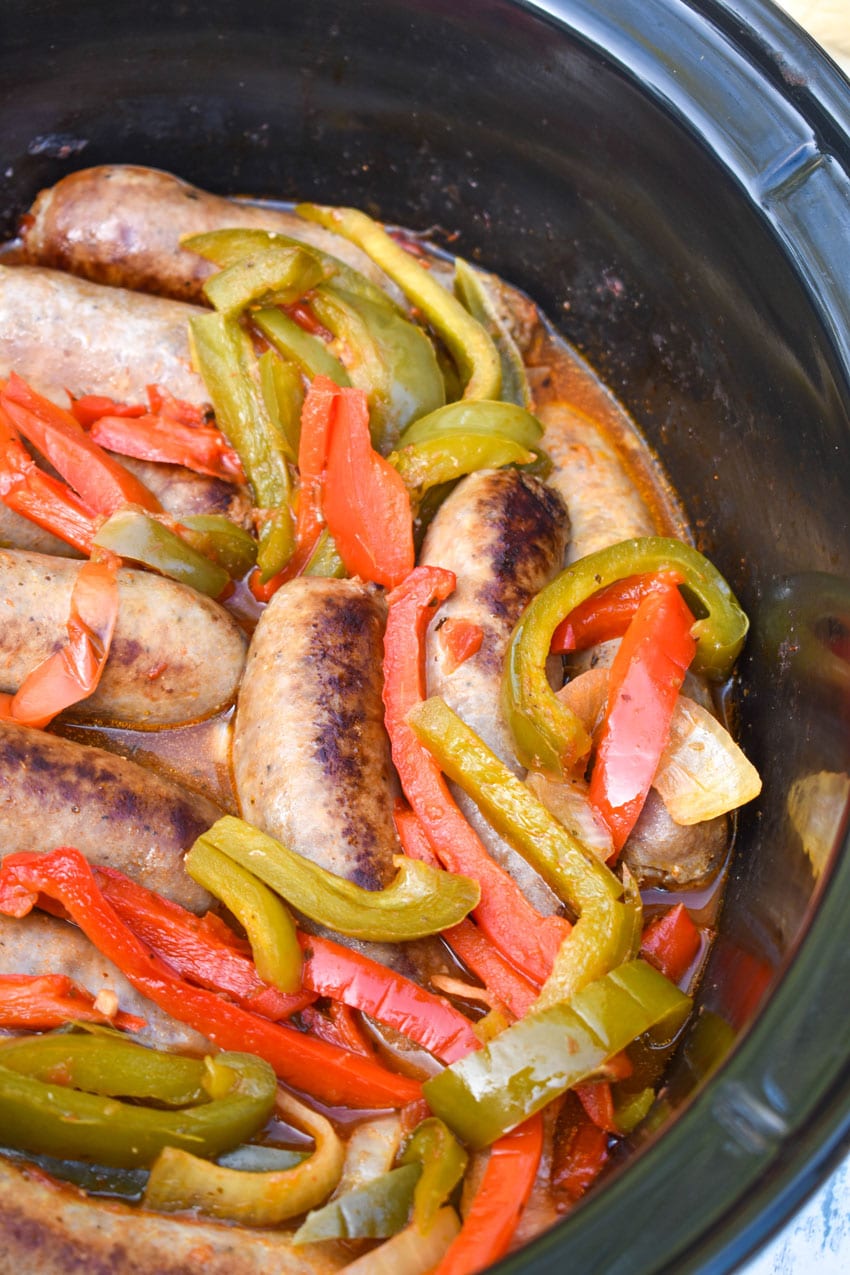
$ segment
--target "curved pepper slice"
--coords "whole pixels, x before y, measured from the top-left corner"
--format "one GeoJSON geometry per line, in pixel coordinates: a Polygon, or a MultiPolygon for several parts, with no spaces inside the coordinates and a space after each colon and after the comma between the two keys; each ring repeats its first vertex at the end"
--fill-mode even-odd
{"type": "Polygon", "coordinates": [[[401,856],[394,858],[399,873],[391,884],[381,891],[369,891],[324,869],[235,817],[225,815],[198,839],[245,866],[307,917],[340,933],[367,940],[399,942],[432,935],[459,922],[478,902],[479,888],[471,879],[436,870],[401,856]]]}
{"type": "Polygon", "coordinates": [[[300,204],[295,211],[308,220],[315,221],[355,243],[369,255],[400,288],[438,334],[450,352],[466,382],[464,399],[498,399],[501,386],[501,365],[497,350],[485,329],[407,252],[394,241],[380,225],[363,212],[354,209],[324,207],[313,204],[300,204]]]}
{"type": "Polygon", "coordinates": [[[406,1145],[400,1159],[400,1164],[421,1164],[422,1174],[415,1186],[413,1204],[413,1221],[423,1235],[431,1228],[440,1209],[464,1175],[469,1157],[444,1122],[435,1117],[428,1117],[417,1126],[406,1145]]]}
{"type": "Polygon", "coordinates": [[[210,1095],[205,1088],[208,1068],[203,1060],[146,1048],[115,1032],[93,1034],[86,1031],[72,1030],[9,1039],[0,1043],[0,1066],[43,1082],[59,1084],[88,1093],[141,1101],[153,1101],[164,1107],[187,1107],[207,1100],[210,1095]]]}
{"type": "Polygon", "coordinates": [[[504,320],[491,290],[500,287],[500,281],[493,276],[472,266],[462,258],[456,258],[454,287],[456,295],[466,309],[488,332],[499,354],[502,375],[501,396],[504,401],[529,409],[534,404],[521,354],[508,325],[504,320]]]}
{"type": "Polygon", "coordinates": [[[294,922],[281,899],[248,870],[208,843],[198,840],[184,857],[184,867],[194,880],[222,902],[242,926],[247,934],[257,972],[261,979],[288,994],[296,994],[301,988],[302,956],[294,922]]]}
{"type": "Polygon", "coordinates": [[[538,445],[543,433],[543,426],[529,411],[516,405],[496,400],[480,399],[450,403],[415,421],[405,430],[398,442],[399,449],[415,444],[438,439],[457,434],[489,434],[510,440],[527,450],[539,450],[538,445]]]}
{"type": "Polygon", "coordinates": [[[465,475],[480,469],[529,464],[535,460],[535,455],[513,440],[492,434],[459,433],[420,441],[390,453],[388,460],[400,474],[415,501],[419,502],[427,491],[438,484],[454,481],[465,475]]]}
{"type": "Polygon", "coordinates": [[[433,755],[447,775],[475,800],[485,817],[543,877],[563,902],[578,913],[579,919],[560,946],[552,970],[543,987],[538,1006],[569,997],[584,984],[599,977],[631,955],[636,948],[640,930],[640,898],[637,890],[630,890],[622,902],[623,888],[617,878],[536,799],[524,784],[441,699],[434,696],[408,713],[407,723],[433,755]]]}
{"type": "Polygon", "coordinates": [[[640,603],[651,594],[665,591],[672,585],[681,585],[685,578],[678,570],[630,576],[618,581],[595,593],[578,607],[559,624],[553,636],[551,647],[552,653],[564,653],[586,649],[596,644],[623,636],[627,629],[640,603]]]}
{"type": "Polygon", "coordinates": [[[683,542],[660,536],[625,541],[583,558],[565,570],[531,602],[516,625],[508,648],[502,687],[502,702],[506,720],[514,737],[518,757],[527,767],[541,767],[559,775],[588,753],[591,741],[581,721],[554,695],[545,672],[553,634],[561,621],[595,592],[629,575],[678,569],[684,577],[684,589],[705,614],[691,628],[697,647],[694,669],[717,679],[727,676],[742,647],[749,623],[723,576],[699,552],[683,542]]]}
{"type": "Polygon", "coordinates": [[[372,440],[376,450],[385,455],[396,443],[400,433],[410,422],[430,413],[445,403],[445,388],[432,344],[424,332],[392,307],[349,293],[334,282],[317,289],[311,299],[311,309],[319,321],[333,336],[353,385],[367,393],[372,440]]]}
{"type": "Polygon", "coordinates": [[[180,979],[166,963],[154,957],[123,923],[98,888],[90,866],[79,852],[67,846],[46,854],[22,853],[7,856],[0,866],[0,913],[18,917],[27,916],[42,893],[62,904],[97,949],[113,961],[136,989],[181,1022],[189,1024],[220,1046],[244,1048],[269,1061],[280,1078],[331,1105],[377,1108],[402,1106],[420,1097],[421,1085],[376,1064],[248,1012],[180,979]]]}
{"type": "Polygon", "coordinates": [[[230,577],[224,568],[194,548],[163,523],[140,510],[127,508],[116,511],[98,529],[93,539],[93,544],[134,562],[142,564],[187,585],[212,598],[219,598],[230,582],[230,577]]]}
{"type": "Polygon", "coordinates": [[[293,1244],[297,1245],[331,1239],[365,1239],[386,1238],[395,1234],[407,1224],[416,1185],[422,1171],[422,1164],[416,1163],[392,1170],[373,1179],[363,1187],[347,1192],[309,1215],[293,1237],[293,1244]]]}
{"type": "Polygon", "coordinates": [[[533,1012],[498,1035],[486,1048],[465,1058],[426,1082],[422,1089],[432,1110],[465,1142],[475,1148],[487,1146],[571,1087],[586,1079],[639,1035],[661,1024],[670,1036],[685,1021],[692,1002],[658,972],[638,959],[623,965],[583,988],[571,1001],[533,1012]]]}
{"type": "Polygon", "coordinates": [[[340,1179],[344,1158],[343,1145],[329,1121],[280,1089],[276,1101],[277,1112],[284,1119],[307,1132],[315,1139],[315,1150],[311,1156],[291,1168],[258,1172],[241,1170],[211,1163],[181,1148],[169,1146],[163,1149],[153,1166],[142,1201],[146,1207],[162,1211],[197,1209],[209,1216],[235,1221],[242,1225],[273,1226],[315,1207],[334,1190],[340,1179]]]}
{"type": "MultiPolygon", "coordinates": [[[[0,1125],[4,1142],[14,1148],[74,1159],[89,1159],[101,1164],[129,1168],[151,1164],[165,1145],[188,1146],[200,1154],[212,1156],[230,1149],[254,1134],[267,1120],[274,1105],[275,1079],[271,1068],[260,1059],[249,1055],[224,1053],[197,1066],[207,1071],[202,1083],[212,1100],[177,1110],[166,1110],[123,1102],[114,1097],[79,1091],[59,1082],[36,1079],[0,1064],[0,1125]]],[[[127,1084],[132,1089],[133,1048],[146,1055],[147,1049],[127,1044],[121,1061],[129,1074],[127,1084]]],[[[156,1090],[144,1096],[155,1102],[156,1090]]],[[[113,1042],[106,1041],[103,1048],[113,1047],[113,1042]]]]}

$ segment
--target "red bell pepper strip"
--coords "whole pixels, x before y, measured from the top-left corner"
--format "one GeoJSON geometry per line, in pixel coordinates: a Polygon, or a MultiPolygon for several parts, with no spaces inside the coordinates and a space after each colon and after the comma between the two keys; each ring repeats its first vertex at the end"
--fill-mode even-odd
{"type": "Polygon", "coordinates": [[[439,629],[439,639],[445,653],[445,671],[450,674],[479,650],[483,640],[483,629],[479,625],[461,619],[447,618],[439,629]]]}
{"type": "Polygon", "coordinates": [[[161,386],[151,384],[146,386],[149,408],[152,414],[161,415],[185,425],[197,428],[210,424],[213,419],[212,409],[208,406],[205,410],[192,403],[178,399],[161,386]]]}
{"type": "Polygon", "coordinates": [[[443,998],[433,995],[406,978],[331,940],[299,933],[299,940],[305,957],[302,975],[304,986],[317,993],[367,1013],[404,1034],[448,1065],[481,1046],[469,1021],[443,998]]]}
{"type": "Polygon", "coordinates": [[[660,916],[653,919],[643,932],[640,955],[657,968],[672,982],[679,983],[684,977],[698,954],[702,942],[700,934],[684,905],[679,903],[660,916]]]}
{"type": "Polygon", "coordinates": [[[355,388],[336,388],[333,425],[331,429],[322,504],[328,528],[349,574],[392,588],[398,586],[414,567],[413,521],[409,496],[403,480],[395,468],[372,448],[369,429],[369,416],[365,393],[355,388]]]}
{"type": "Polygon", "coordinates": [[[198,473],[231,482],[245,482],[245,477],[239,457],[216,427],[203,425],[191,426],[163,415],[145,414],[140,416],[106,415],[97,419],[90,428],[89,437],[102,447],[122,455],[162,463],[184,466],[198,473]]]}
{"type": "Polygon", "coordinates": [[[65,645],[49,656],[29,674],[14,695],[0,697],[0,718],[39,728],[44,727],[60,712],[92,694],[98,684],[109,653],[117,617],[119,601],[116,574],[118,559],[110,554],[104,560],[87,562],[81,566],[72,591],[70,613],[67,625],[68,639],[65,645]]]}
{"type": "Polygon", "coordinates": [[[447,1064],[480,1046],[468,1020],[447,1002],[380,964],[327,938],[298,933],[305,959],[302,971],[303,992],[288,996],[261,981],[248,954],[235,949],[236,936],[218,920],[217,931],[178,905],[145,889],[112,869],[95,868],[95,877],[102,891],[124,922],[185,978],[213,991],[224,991],[245,1008],[276,1020],[287,1018],[322,995],[369,1014],[406,1035],[447,1064]]]}
{"type": "Polygon", "coordinates": [[[539,1166],[543,1147],[543,1117],[538,1113],[509,1134],[494,1142],[482,1179],[459,1233],[431,1275],[475,1275],[500,1259],[507,1250],[519,1219],[531,1192],[539,1166]]]}
{"type": "Polygon", "coordinates": [[[141,404],[126,404],[103,395],[84,395],[76,399],[69,393],[71,400],[70,413],[84,429],[88,429],[100,418],[106,416],[139,417],[146,414],[147,408],[141,404]]]}
{"type": "Polygon", "coordinates": [[[90,509],[107,516],[126,504],[135,504],[150,512],[159,512],[161,507],[158,501],[139,480],[92,441],[71,414],[35,392],[13,372],[0,396],[0,401],[15,427],[27,438],[73,488],[90,509]]]}
{"type": "Polygon", "coordinates": [[[289,996],[260,979],[250,955],[250,945],[241,943],[233,931],[212,914],[199,918],[185,909],[137,884],[114,869],[94,868],[95,879],[105,898],[132,932],[187,980],[211,991],[226,994],[242,1008],[276,1021],[284,1020],[313,1002],[317,994],[307,989],[289,996]]]}
{"type": "Polygon", "coordinates": [[[40,470],[21,442],[17,431],[5,411],[0,406],[0,498],[8,507],[87,555],[91,552],[96,528],[95,512],[65,484],[40,470]]]}
{"type": "Polygon", "coordinates": [[[601,1080],[576,1086],[574,1091],[591,1122],[606,1133],[616,1135],[620,1133],[615,1114],[611,1086],[609,1082],[601,1080]]]}
{"type": "Polygon", "coordinates": [[[0,1028],[12,1030],[48,1031],[72,1021],[90,1022],[112,1025],[122,1030],[139,1031],[147,1024],[145,1019],[116,1010],[110,1013],[98,1007],[96,999],[85,989],[64,974],[39,975],[0,975],[0,1028]]]}
{"type": "Polygon", "coordinates": [[[476,922],[508,961],[539,986],[546,980],[569,926],[559,917],[543,917],[530,905],[512,878],[488,856],[486,849],[453,800],[438,765],[416,738],[405,719],[409,711],[424,700],[424,633],[435,609],[454,590],[455,574],[438,567],[418,567],[388,596],[389,612],[385,640],[383,695],[393,758],[407,800],[421,822],[435,853],[447,870],[474,878],[481,885],[481,900],[474,913],[476,922]]]}
{"type": "MultiPolygon", "coordinates": [[[[480,980],[491,997],[504,1005],[515,1018],[521,1018],[529,1011],[539,994],[539,989],[520,974],[506,961],[488,938],[473,922],[466,919],[457,925],[443,932],[442,936],[456,956],[480,980]]],[[[405,853],[410,857],[419,859],[436,867],[439,863],[431,848],[424,830],[417,816],[398,802],[394,814],[395,825],[405,853]]]]}
{"type": "Polygon", "coordinates": [[[400,1107],[421,1096],[420,1083],[390,1072],[373,1061],[361,1058],[251,1013],[181,979],[168,964],[153,955],[125,925],[99,889],[89,865],[79,851],[65,846],[45,854],[24,853],[8,855],[0,866],[0,912],[17,918],[29,914],[41,891],[59,901],[100,952],[114,962],[134,987],[179,1021],[186,1023],[224,1049],[237,1049],[264,1057],[284,1081],[330,1105],[373,1108],[400,1107]]]}
{"type": "Polygon", "coordinates": [[[567,1206],[576,1203],[599,1175],[609,1159],[608,1136],[605,1130],[583,1115],[575,1124],[566,1137],[556,1144],[551,1181],[554,1194],[563,1198],[567,1206]]]}
{"type": "Polygon", "coordinates": [[[640,604],[611,665],[607,711],[600,730],[598,749],[589,787],[589,800],[610,829],[616,858],[638,818],[668,739],[673,709],[686,672],[696,652],[696,643],[690,632],[695,622],[678,589],[672,586],[661,592],[650,593],[640,604]]]}
{"type": "Polygon", "coordinates": [[[671,570],[629,576],[598,591],[577,607],[558,625],[552,638],[551,651],[556,654],[586,649],[591,646],[623,636],[627,629],[641,601],[652,594],[662,592],[683,582],[685,577],[677,571],[671,570]]]}

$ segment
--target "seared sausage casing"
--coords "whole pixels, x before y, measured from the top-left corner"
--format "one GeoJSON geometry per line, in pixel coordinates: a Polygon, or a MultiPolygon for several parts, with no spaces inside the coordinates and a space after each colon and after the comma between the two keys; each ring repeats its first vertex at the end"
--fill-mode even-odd
{"type": "MultiPolygon", "coordinates": [[[[200,720],[233,703],[244,663],[246,642],[240,627],[221,606],[187,586],[147,572],[122,569],[118,572],[119,610],[111,650],[96,692],[75,706],[73,716],[148,729],[200,720]]],[[[34,668],[65,643],[73,587],[81,564],[69,560],[10,550],[0,550],[0,601],[4,623],[0,635],[0,689],[14,693],[34,668]]]]}
{"type": "Polygon", "coordinates": [[[210,906],[210,896],[192,881],[182,866],[183,852],[221,815],[217,807],[204,797],[119,755],[11,723],[0,722],[0,845],[4,854],[22,851],[47,851],[66,844],[74,847],[97,864],[118,869],[141,884],[197,912],[210,906]]]}

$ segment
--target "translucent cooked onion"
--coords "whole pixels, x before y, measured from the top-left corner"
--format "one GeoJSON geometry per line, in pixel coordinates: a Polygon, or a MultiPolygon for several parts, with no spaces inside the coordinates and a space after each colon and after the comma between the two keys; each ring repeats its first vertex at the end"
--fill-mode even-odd
{"type": "Polygon", "coordinates": [[[439,1211],[430,1229],[424,1234],[414,1225],[409,1226],[384,1243],[343,1268],[345,1275],[425,1275],[439,1263],[460,1229],[460,1222],[453,1208],[445,1207],[439,1211]]]}
{"type": "Polygon", "coordinates": [[[721,724],[704,708],[686,696],[679,696],[673,716],[669,742],[663,754],[653,783],[672,819],[678,824],[689,825],[711,819],[735,809],[756,797],[761,790],[761,781],[757,771],[721,724]]]}

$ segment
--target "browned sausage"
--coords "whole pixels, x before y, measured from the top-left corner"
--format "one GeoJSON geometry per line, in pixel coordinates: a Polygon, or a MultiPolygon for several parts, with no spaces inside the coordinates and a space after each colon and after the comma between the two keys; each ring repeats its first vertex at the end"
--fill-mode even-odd
{"type": "Polygon", "coordinates": [[[399,852],[392,816],[395,783],[383,718],[381,661],[386,605],[379,589],[356,580],[332,580],[302,577],[279,589],[261,618],[252,639],[236,712],[233,755],[236,788],[244,819],[325,868],[368,889],[380,889],[394,877],[393,855],[399,852]]]}
{"type": "Polygon", "coordinates": [[[211,905],[209,895],[192,881],[182,866],[182,854],[221,814],[211,801],[121,756],[40,731],[0,721],[0,845],[3,853],[49,850],[62,845],[72,845],[97,864],[117,868],[141,884],[199,912],[211,905]]]}
{"type": "Polygon", "coordinates": [[[169,174],[149,168],[118,165],[77,171],[38,195],[22,230],[25,256],[31,262],[65,270],[100,283],[121,286],[185,300],[198,300],[202,284],[214,267],[195,255],[180,249],[180,238],[217,229],[237,227],[266,229],[297,238],[341,258],[383,287],[395,291],[381,271],[358,248],[323,228],[277,208],[234,201],[204,192],[169,174]]]}
{"type": "Polygon", "coordinates": [[[41,912],[34,912],[21,920],[0,915],[0,974],[27,974],[34,975],[65,974],[95,996],[102,988],[116,993],[120,1010],[146,1019],[146,1026],[133,1033],[135,1039],[154,1048],[184,1052],[202,1053],[208,1044],[203,1036],[171,1017],[136,990],[113,964],[103,956],[75,926],[41,912]]]}
{"type": "MultiPolygon", "coordinates": [[[[186,586],[146,572],[121,569],[119,573],[119,612],[111,650],[97,691],[73,709],[74,718],[95,719],[147,729],[201,720],[234,701],[244,663],[246,642],[240,627],[221,606],[186,586]]],[[[64,643],[73,588],[81,563],[13,550],[0,550],[0,601],[4,623],[0,635],[0,689],[14,693],[30,671],[64,643]]]]}
{"type": "MultiPolygon", "coordinates": [[[[512,631],[526,605],[562,566],[569,526],[566,510],[557,493],[537,479],[513,469],[477,471],[462,481],[442,505],[429,528],[421,553],[421,563],[449,568],[457,575],[457,587],[428,629],[426,652],[427,693],[441,696],[516,773],[520,773],[509,732],[500,709],[500,685],[505,655],[512,631]],[[483,636],[479,651],[450,672],[440,630],[447,621],[464,621],[480,626],[483,636]]],[[[533,904],[548,913],[559,905],[553,893],[526,861],[494,832],[471,799],[457,789],[454,797],[492,855],[515,879],[533,904]]]]}
{"type": "Polygon", "coordinates": [[[64,1275],[83,1271],[91,1275],[196,1275],[200,1270],[206,1275],[331,1275],[352,1258],[332,1242],[292,1247],[290,1231],[257,1231],[199,1220],[189,1215],[162,1215],[113,1201],[87,1198],[80,1190],[51,1181],[41,1172],[20,1167],[0,1157],[0,1275],[64,1275]]]}
{"type": "Polygon", "coordinates": [[[208,399],[203,382],[191,366],[188,339],[188,319],[198,311],[193,307],[116,288],[106,288],[54,271],[24,266],[0,268],[0,377],[14,369],[36,389],[66,407],[68,390],[75,395],[104,394],[124,402],[145,402],[145,386],[158,383],[176,397],[201,406],[208,399]]]}

